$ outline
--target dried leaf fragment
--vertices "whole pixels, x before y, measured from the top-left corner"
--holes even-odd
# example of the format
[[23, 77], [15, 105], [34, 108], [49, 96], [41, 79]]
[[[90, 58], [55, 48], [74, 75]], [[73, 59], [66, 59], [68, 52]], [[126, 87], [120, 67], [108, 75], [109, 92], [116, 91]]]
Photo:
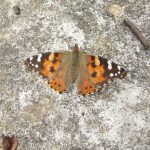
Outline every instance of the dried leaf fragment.
[[12, 135], [14, 136], [8, 136], [2, 135], [2, 149], [5, 150], [17, 150], [18, 142], [17, 138], [15, 137], [17, 136]]
[[107, 9], [109, 13], [115, 17], [121, 17], [123, 15], [125, 6], [122, 7], [118, 5], [114, 4], [110, 4]]

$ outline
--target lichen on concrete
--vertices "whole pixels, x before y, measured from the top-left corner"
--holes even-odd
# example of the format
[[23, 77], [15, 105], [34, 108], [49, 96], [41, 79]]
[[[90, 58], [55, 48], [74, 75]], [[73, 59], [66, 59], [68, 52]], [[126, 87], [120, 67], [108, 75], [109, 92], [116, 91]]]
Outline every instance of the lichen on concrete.
[[[140, 0], [115, 1], [95, 0], [78, 0], [74, 1], [64, 0], [28, 0], [24, 1], [14, 0], [0, 0], [0, 7], [0, 75], [0, 136], [3, 134], [13, 134], [17, 135], [19, 142], [18, 150], [99, 150], [130, 150], [134, 149], [139, 150], [150, 150], [150, 50], [145, 51], [143, 47], [126, 26], [122, 23], [123, 17], [127, 16], [142, 30], [145, 37], [149, 39], [150, 31], [150, 7], [149, 0], [140, 1]], [[101, 55], [125, 67], [128, 71], [128, 77], [123, 80], [116, 80], [105, 87], [98, 93], [88, 97], [81, 97], [77, 94], [76, 87], [72, 86], [68, 93], [61, 95], [51, 90], [46, 80], [44, 80], [36, 73], [28, 71], [24, 64], [24, 60], [29, 57], [36, 54], [49, 51], [65, 51], [71, 48], [76, 42], [84, 52], [84, 50], [96, 55]], [[121, 15], [113, 16], [108, 12], [108, 6], [114, 5], [123, 8], [124, 12], [121, 11]], [[20, 14], [14, 13], [14, 6], [20, 7]]]

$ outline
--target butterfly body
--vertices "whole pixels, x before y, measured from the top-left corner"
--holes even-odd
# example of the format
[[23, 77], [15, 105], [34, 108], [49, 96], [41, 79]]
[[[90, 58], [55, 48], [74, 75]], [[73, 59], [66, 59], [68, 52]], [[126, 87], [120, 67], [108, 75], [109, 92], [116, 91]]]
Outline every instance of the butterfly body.
[[80, 65], [80, 53], [78, 48], [74, 48], [72, 51], [71, 53], [70, 51], [70, 56], [71, 60], [70, 63], [70, 67], [69, 74], [71, 78], [71, 82], [74, 83], [78, 75], [79, 71], [78, 69]]
[[52, 53], [50, 52], [37, 55], [31, 57], [26, 60], [26, 65], [32, 70], [39, 71], [39, 72], [42, 76], [47, 78], [51, 87], [52, 88], [60, 93], [67, 91], [70, 87], [72, 83], [76, 83], [78, 92], [85, 96], [86, 95], [96, 92], [98, 86], [101, 85], [109, 79], [118, 78], [122, 78], [126, 76], [126, 71], [122, 68], [116, 64], [106, 59], [99, 56], [98, 57], [79, 50], [77, 43], [72, 50], [73, 51], [59, 52]]

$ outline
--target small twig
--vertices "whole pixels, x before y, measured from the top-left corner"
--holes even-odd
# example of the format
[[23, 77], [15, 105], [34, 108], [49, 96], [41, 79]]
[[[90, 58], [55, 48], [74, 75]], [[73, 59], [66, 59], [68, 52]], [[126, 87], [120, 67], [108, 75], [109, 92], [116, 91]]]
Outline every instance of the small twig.
[[130, 22], [132, 21], [127, 18], [125, 18], [124, 21], [125, 25], [129, 27], [134, 34], [144, 47], [146, 49], [150, 48], [150, 44], [146, 38], [145, 38], [141, 32], [132, 22]]

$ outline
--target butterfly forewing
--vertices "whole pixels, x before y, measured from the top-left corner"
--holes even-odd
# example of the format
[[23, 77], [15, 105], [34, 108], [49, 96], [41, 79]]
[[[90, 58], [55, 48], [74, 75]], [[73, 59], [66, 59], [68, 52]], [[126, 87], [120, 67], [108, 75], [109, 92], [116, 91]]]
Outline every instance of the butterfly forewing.
[[44, 53], [36, 55], [33, 56], [28, 58], [25, 62], [25, 63], [30, 70], [33, 70], [41, 72], [39, 73], [43, 75], [43, 77], [51, 78], [51, 76], [52, 78], [51, 73], [57, 72], [56, 71], [59, 69], [61, 61], [62, 55], [62, 53], [57, 53], [59, 52], [53, 53], [49, 52], [45, 53]]
[[100, 79], [94, 82], [96, 83], [100, 83], [108, 79], [119, 78], [124, 78], [126, 76], [126, 72], [123, 68], [116, 64], [117, 63], [111, 62], [111, 61], [99, 56], [98, 57], [90, 55], [88, 57], [88, 71], [91, 76], [94, 80], [94, 78], [97, 79], [95, 78], [99, 79], [98, 78]]

